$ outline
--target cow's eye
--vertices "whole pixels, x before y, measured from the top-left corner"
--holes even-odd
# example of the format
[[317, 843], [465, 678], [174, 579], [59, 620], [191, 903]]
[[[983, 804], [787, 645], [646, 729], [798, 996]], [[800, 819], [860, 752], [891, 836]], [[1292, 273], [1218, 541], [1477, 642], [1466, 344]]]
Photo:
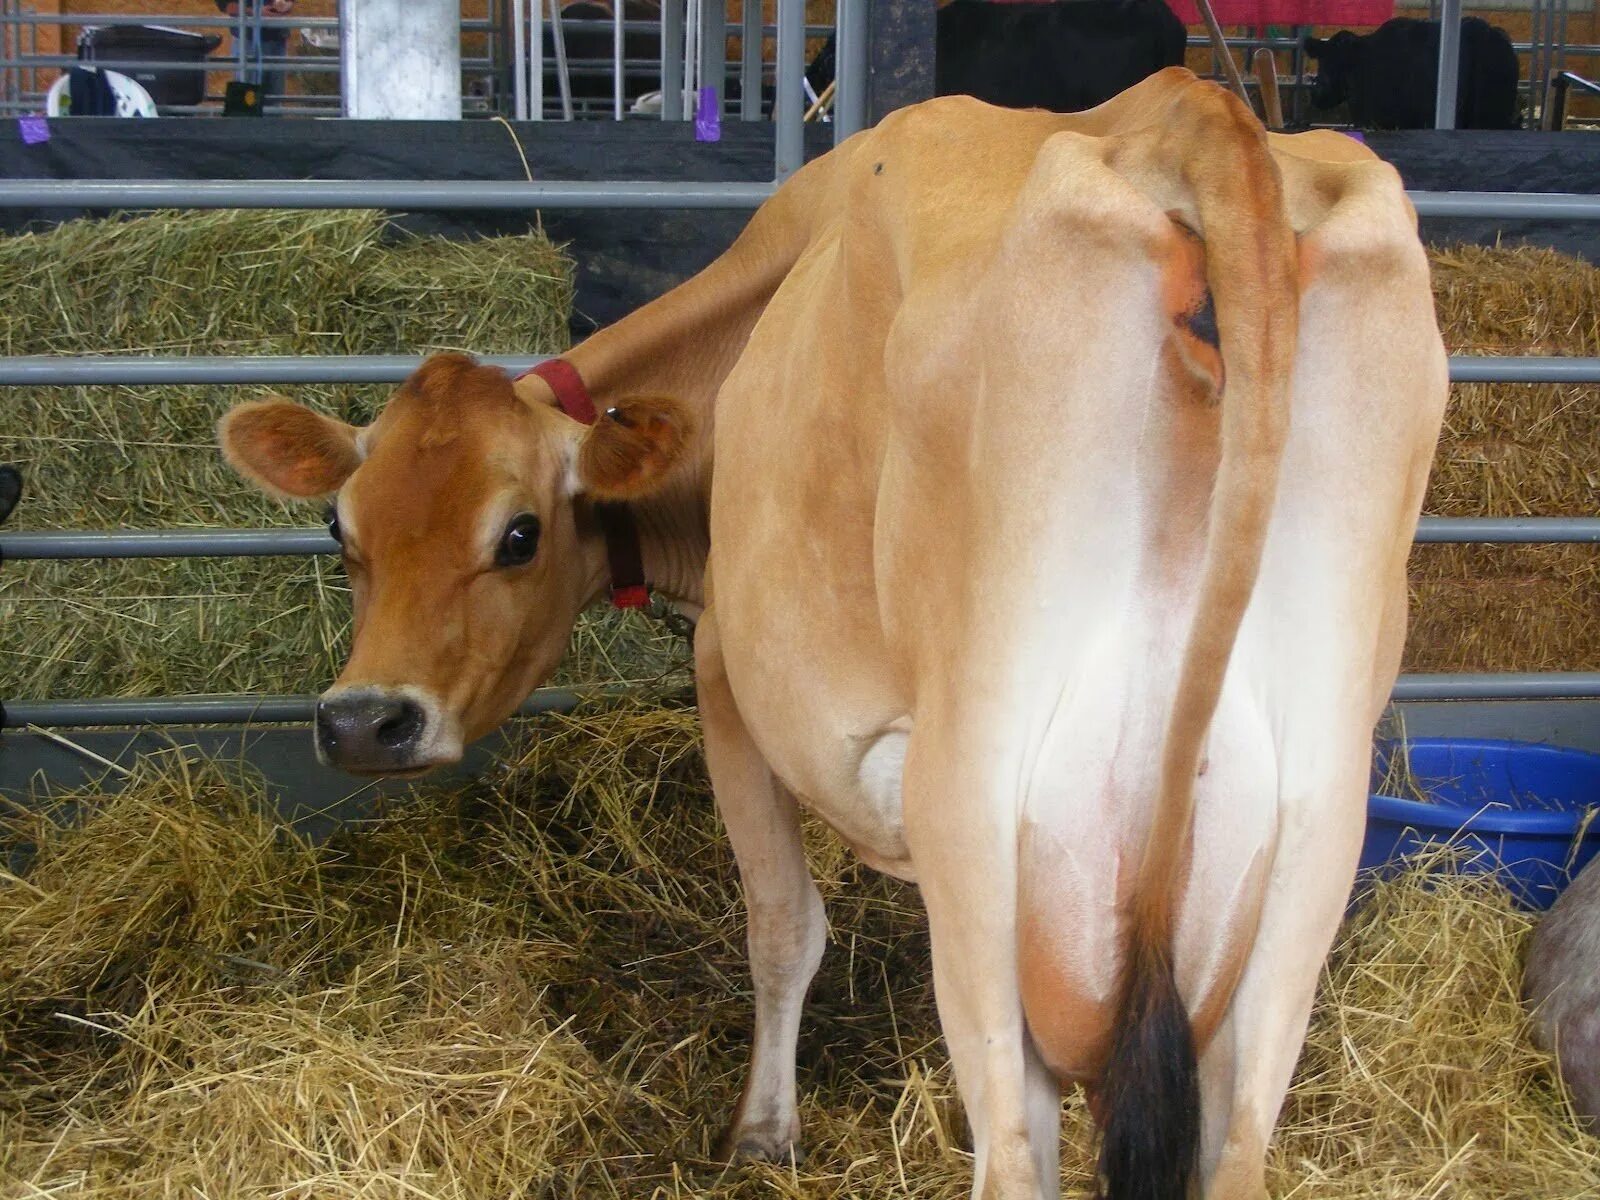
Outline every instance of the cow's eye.
[[536, 515], [529, 513], [516, 515], [509, 523], [496, 554], [496, 564], [505, 567], [522, 565], [531, 561], [537, 552], [540, 530], [540, 521]]
[[330, 506], [323, 517], [329, 534], [336, 543], [343, 544], [342, 533], [336, 507]]

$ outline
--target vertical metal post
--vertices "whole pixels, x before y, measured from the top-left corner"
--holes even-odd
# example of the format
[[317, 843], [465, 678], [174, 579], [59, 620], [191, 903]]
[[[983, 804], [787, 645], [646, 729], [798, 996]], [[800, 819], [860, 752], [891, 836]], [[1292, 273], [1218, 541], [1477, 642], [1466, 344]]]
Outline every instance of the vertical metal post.
[[624, 88], [624, 12], [625, 6], [623, 0], [612, 0], [613, 31], [612, 46], [613, 70], [613, 119], [620, 122], [623, 118]]
[[340, 86], [340, 117], [347, 118], [352, 117], [352, 99], [356, 95], [358, 64], [357, 56], [352, 52], [353, 23], [349, 13], [356, 0], [338, 0], [336, 13], [339, 24]]
[[804, 0], [777, 0], [777, 72], [775, 110], [775, 181], [781, 183], [802, 166], [804, 157], [804, 97], [802, 87], [804, 72], [805, 24]]
[[685, 10], [686, 0], [663, 0], [661, 12], [661, 51], [662, 117], [663, 121], [680, 121], [683, 117]]
[[543, 121], [545, 114], [544, 69], [543, 45], [544, 29], [543, 0], [528, 0], [528, 55], [519, 65], [519, 70], [524, 72], [529, 100], [529, 119]]
[[1435, 118], [1435, 129], [1455, 129], [1461, 28], [1461, 0], [1442, 0]]
[[[235, 81], [242, 82], [246, 81], [246, 51], [245, 47], [247, 24], [247, 10], [248, 0], [241, 0], [238, 7], [234, 31], [236, 64], [235, 71]], [[355, 0], [341, 0], [341, 21], [343, 22], [343, 12], [347, 4], [353, 4]]]
[[726, 0], [702, 0], [700, 12], [698, 83], [701, 90], [712, 88], [714, 92], [713, 106], [719, 123], [723, 112], [726, 75]]
[[740, 116], [743, 121], [758, 121], [761, 117], [761, 101], [764, 29], [762, 0], [743, 0], [741, 20], [741, 89]]
[[[266, 86], [267, 74], [263, 33], [264, 0], [248, 0], [253, 30], [252, 53], [254, 64], [254, 73], [261, 86], [260, 97], [264, 107], [267, 101]], [[245, 9], [245, 4], [241, 3], [241, 10]]]
[[[552, 45], [563, 119], [570, 122], [574, 118], [570, 73], [566, 52], [563, 17], [561, 13], [560, 0], [549, 0], [549, 15]], [[539, 66], [542, 74], [542, 34]]]
[[[526, 0], [510, 0], [510, 7], [512, 26], [512, 57], [513, 113], [514, 119], [524, 121], [529, 119], [528, 70], [529, 57], [527, 41]], [[538, 0], [534, 0], [537, 9]]]
[[1541, 44], [1542, 9], [1541, 0], [1530, 0], [1529, 14], [1530, 18], [1528, 88], [1530, 112], [1534, 105], [1540, 102], [1548, 76], [1542, 67]]
[[1566, 67], [1566, 49], [1568, 34], [1569, 0], [1552, 0], [1557, 16], [1557, 26], [1553, 40], [1554, 60], [1551, 67], [1552, 72], [1564, 71]]
[[834, 140], [836, 145], [867, 126], [866, 74], [867, 0], [838, 0], [837, 15], [835, 67], [836, 93], [833, 111]]

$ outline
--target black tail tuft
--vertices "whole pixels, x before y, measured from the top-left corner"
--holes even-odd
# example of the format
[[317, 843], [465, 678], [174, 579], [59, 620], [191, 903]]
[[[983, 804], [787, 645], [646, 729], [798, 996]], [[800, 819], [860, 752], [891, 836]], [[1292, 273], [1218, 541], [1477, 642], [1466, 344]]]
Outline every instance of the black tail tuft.
[[1100, 1104], [1104, 1126], [1100, 1158], [1101, 1200], [1189, 1200], [1196, 1187], [1201, 1127], [1201, 1108], [1196, 1054], [1191, 1026], [1173, 976], [1169, 955], [1161, 949], [1142, 945], [1135, 938], [1125, 994], [1126, 999], [1102, 1081]]

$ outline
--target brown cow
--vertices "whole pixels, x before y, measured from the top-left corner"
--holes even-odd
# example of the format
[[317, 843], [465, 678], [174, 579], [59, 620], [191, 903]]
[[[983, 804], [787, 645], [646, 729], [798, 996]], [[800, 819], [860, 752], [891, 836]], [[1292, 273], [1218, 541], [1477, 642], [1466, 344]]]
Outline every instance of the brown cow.
[[904, 109], [797, 173], [759, 210], [732, 249], [690, 281], [516, 384], [459, 356], [430, 361], [363, 431], [282, 401], [241, 406], [221, 428], [229, 460], [264, 487], [298, 497], [335, 493], [358, 621], [351, 660], [320, 706], [318, 741], [329, 760], [357, 771], [406, 772], [453, 760], [554, 668], [578, 613], [613, 584], [632, 584], [631, 547], [657, 590], [700, 613], [695, 650], [707, 762], [745, 886], [756, 1009], [750, 1078], [725, 1143], [731, 1153], [785, 1158], [798, 1143], [794, 1053], [802, 1001], [826, 940], [823, 909], [802, 857], [797, 802], [821, 816], [871, 864], [922, 886], [942, 1025], [975, 1137], [975, 1195], [992, 1200], [1057, 1195], [1060, 1086], [1089, 1085], [1103, 1126], [1102, 1174], [1110, 1197], [1263, 1197], [1265, 1150], [1302, 1040], [1318, 973], [1345, 904], [1361, 841], [1371, 732], [1397, 672], [1406, 612], [1405, 563], [1446, 398], [1446, 366], [1413, 215], [1394, 171], [1339, 134], [1268, 137], [1241, 102], [1175, 68], [1082, 115], [1005, 111], [957, 97]]

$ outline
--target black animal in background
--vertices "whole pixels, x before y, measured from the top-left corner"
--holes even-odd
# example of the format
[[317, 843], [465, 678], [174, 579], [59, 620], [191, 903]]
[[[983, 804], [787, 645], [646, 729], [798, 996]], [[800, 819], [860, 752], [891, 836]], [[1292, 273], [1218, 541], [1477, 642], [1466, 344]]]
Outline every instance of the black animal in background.
[[[1434, 127], [1440, 22], [1396, 17], [1366, 36], [1343, 30], [1326, 39], [1307, 38], [1305, 44], [1307, 55], [1317, 61], [1316, 81], [1311, 94], [1312, 106], [1326, 111], [1348, 101], [1351, 123], [1364, 129], [1414, 129]], [[1480, 19], [1469, 17], [1462, 20], [1457, 102], [1456, 127], [1463, 129], [1514, 129], [1520, 127], [1519, 63], [1508, 34]]]
[[0, 465], [0, 524], [3, 524], [13, 511], [21, 496], [23, 487], [21, 473], [16, 467], [9, 465]]
[[[955, 0], [937, 11], [935, 89], [937, 95], [966, 94], [1000, 106], [1070, 112], [1093, 107], [1161, 69], [1184, 63], [1186, 28], [1163, 0], [1060, 0], [1044, 3], [990, 3], [985, 0]], [[813, 89], [820, 94], [834, 78], [834, 44], [832, 36], [806, 72]]]

